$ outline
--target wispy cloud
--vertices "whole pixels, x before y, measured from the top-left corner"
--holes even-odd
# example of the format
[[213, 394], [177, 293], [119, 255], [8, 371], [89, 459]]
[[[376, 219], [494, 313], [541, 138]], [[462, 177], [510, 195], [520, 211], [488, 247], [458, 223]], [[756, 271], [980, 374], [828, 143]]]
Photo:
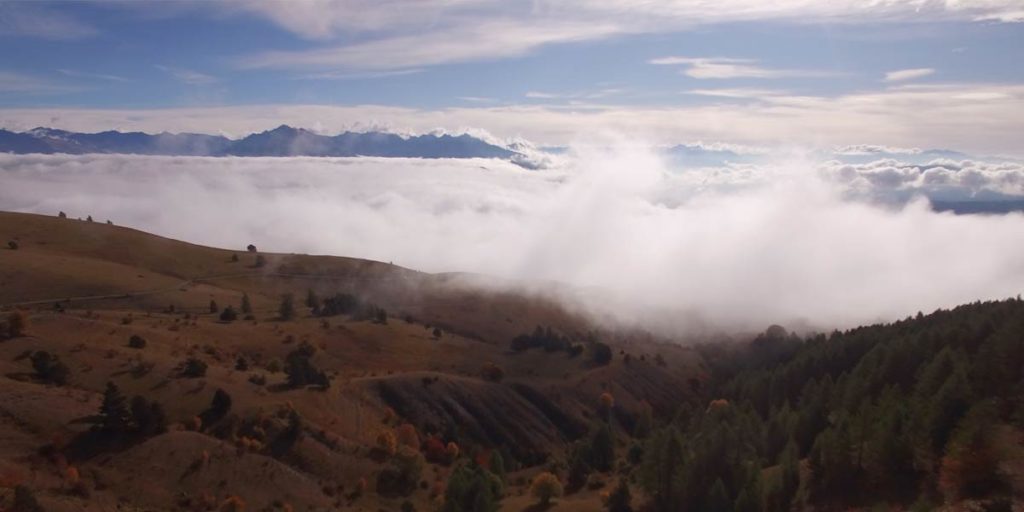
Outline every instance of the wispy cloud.
[[717, 88], [713, 89], [693, 89], [685, 92], [694, 95], [728, 98], [745, 99], [756, 99], [787, 94], [786, 91], [772, 89], [750, 88]]
[[413, 68], [409, 69], [400, 69], [385, 71], [373, 71], [335, 72], [315, 73], [296, 76], [297, 79], [314, 80], [353, 80], [374, 79], [399, 76], [403, 76], [420, 73], [424, 70], [420, 68]]
[[244, 58], [238, 64], [243, 68], [297, 69], [398, 70], [427, 66], [519, 56], [545, 44], [596, 39], [618, 32], [618, 27], [610, 23], [584, 23], [559, 21], [555, 20], [534, 24], [503, 20], [493, 20], [414, 34], [401, 34], [339, 47], [326, 47], [309, 50], [268, 52]]
[[188, 85], [210, 85], [219, 82], [219, 79], [213, 76], [185, 68], [160, 65], [155, 65], [156, 68], [166, 73], [178, 81]]
[[0, 3], [0, 36], [27, 37], [54, 40], [76, 40], [96, 35], [97, 31], [93, 26], [57, 10], [48, 8], [37, 2], [25, 2], [5, 1]]
[[67, 69], [58, 69], [57, 71], [62, 74], [71, 77], [95, 80], [101, 80], [119, 82], [128, 82], [131, 80], [120, 76], [79, 71]]
[[752, 59], [717, 57], [691, 57], [669, 56], [649, 60], [648, 64], [668, 66], [684, 66], [683, 74], [698, 79], [762, 78], [767, 79], [790, 77], [813, 77], [832, 76], [834, 73], [808, 70], [776, 69], [768, 68], [758, 65], [758, 61]]
[[906, 69], [887, 72], [885, 75], [884, 81], [889, 82], [893, 82], [911, 80], [931, 75], [935, 73], [935, 70], [931, 68], [915, 68], [911, 69]]
[[[658, 33], [688, 30], [701, 25], [747, 21], [777, 21], [791, 23], [833, 22], [840, 23], [936, 20], [983, 20], [1016, 21], [1020, 14], [1019, 0], [956, 1], [890, 0], [869, 3], [862, 0], [838, 0], [811, 2], [804, 0], [743, 0], [638, 2], [630, 0], [535, 0], [526, 7], [521, 3], [492, 0], [426, 0], [408, 3], [400, 0], [313, 0], [302, 2], [252, 0], [213, 4], [218, 10], [259, 16], [301, 37], [322, 43], [314, 48], [295, 51], [266, 52], [241, 58], [239, 65], [245, 68], [302, 69], [337, 71], [399, 69], [522, 56], [546, 45], [605, 39], [625, 34]], [[757, 77], [770, 78], [801, 72], [761, 68], [746, 60], [691, 62], [691, 74], [699, 78]]]
[[80, 88], [54, 82], [48, 79], [32, 75], [22, 73], [6, 71], [0, 71], [0, 93], [50, 94], [54, 94], [70, 92], [80, 90]]

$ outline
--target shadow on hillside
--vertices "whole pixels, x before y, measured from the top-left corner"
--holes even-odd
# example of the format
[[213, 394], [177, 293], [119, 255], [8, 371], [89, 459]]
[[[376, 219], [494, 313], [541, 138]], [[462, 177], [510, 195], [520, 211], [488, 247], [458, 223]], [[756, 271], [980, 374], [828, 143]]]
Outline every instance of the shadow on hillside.
[[546, 504], [536, 503], [523, 508], [521, 512], [544, 512], [551, 509], [555, 507], [556, 503], [554, 502], [550, 502]]

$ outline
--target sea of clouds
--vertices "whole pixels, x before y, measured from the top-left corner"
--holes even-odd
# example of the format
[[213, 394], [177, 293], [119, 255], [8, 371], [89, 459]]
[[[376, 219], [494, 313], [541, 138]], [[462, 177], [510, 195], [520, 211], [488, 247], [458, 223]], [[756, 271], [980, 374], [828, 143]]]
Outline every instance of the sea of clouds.
[[[249, 158], [153, 157], [122, 155], [0, 155], [0, 209], [81, 217], [89, 216], [200, 244], [240, 248], [251, 242], [266, 251], [321, 253], [370, 258], [430, 272], [467, 271], [528, 280], [552, 280], [609, 292], [622, 300], [614, 306], [623, 316], [637, 318], [623, 304], [669, 313], [667, 318], [695, 318], [728, 328], [755, 329], [774, 323], [837, 327], [890, 319], [970, 301], [1014, 296], [1024, 291], [1024, 214], [960, 215], [933, 212], [924, 196], [932, 187], [965, 199], [981, 192], [1024, 196], [1024, 172], [1019, 164], [952, 161], [917, 166], [888, 159], [856, 164], [792, 154], [751, 163], [680, 169], [656, 151], [629, 144], [573, 149], [547, 169], [529, 170], [501, 160], [437, 160], [361, 158]], [[898, 190], [899, 202], [876, 200]]]

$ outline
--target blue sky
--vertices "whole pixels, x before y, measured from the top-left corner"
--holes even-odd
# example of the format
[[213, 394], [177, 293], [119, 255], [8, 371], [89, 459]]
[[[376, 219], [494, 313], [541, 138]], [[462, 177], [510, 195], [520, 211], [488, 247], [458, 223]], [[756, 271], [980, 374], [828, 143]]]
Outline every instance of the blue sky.
[[[522, 136], [544, 143], [564, 143], [585, 128], [622, 126], [673, 141], [728, 140], [746, 144], [777, 143], [782, 137], [810, 143], [879, 144], [962, 148], [1013, 154], [1024, 109], [1024, 4], [1017, 0], [961, 0], [813, 1], [691, 0], [639, 3], [626, 0], [499, 2], [480, 0], [311, 0], [299, 2], [245, 1], [0, 2], [0, 104], [12, 129], [56, 121], [75, 129], [125, 128], [241, 132], [279, 125], [259, 106], [273, 106], [284, 121], [334, 132], [358, 124], [387, 126], [402, 130], [481, 128], [502, 137]], [[188, 124], [167, 112], [181, 111]]]

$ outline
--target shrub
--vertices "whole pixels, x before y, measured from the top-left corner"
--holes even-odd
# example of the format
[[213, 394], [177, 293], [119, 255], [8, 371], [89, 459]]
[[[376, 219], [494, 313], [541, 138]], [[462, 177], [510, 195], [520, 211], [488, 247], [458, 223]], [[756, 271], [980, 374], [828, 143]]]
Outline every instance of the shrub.
[[255, 245], [251, 244], [250, 243], [247, 247], [247, 251], [253, 253], [257, 252], [257, 249]]
[[592, 361], [598, 365], [603, 366], [609, 364], [612, 359], [612, 350], [607, 344], [595, 341], [591, 344], [590, 348]]
[[13, 240], [9, 241], [7, 245], [10, 250], [17, 250], [19, 249], [19, 245], [17, 241]]
[[377, 435], [376, 442], [376, 446], [380, 451], [389, 456], [395, 455], [397, 448], [397, 439], [394, 433], [390, 430], [384, 430]]
[[142, 349], [146, 347], [147, 343], [146, 339], [138, 335], [132, 335], [129, 340], [128, 345], [131, 348], [138, 349]]
[[260, 268], [265, 266], [266, 262], [265, 257], [261, 254], [257, 254], [255, 258], [254, 265], [255, 267]]
[[58, 217], [62, 219], [66, 219], [67, 217], [66, 213], [64, 211], [60, 211], [58, 214]]
[[227, 322], [231, 322], [237, 319], [238, 315], [236, 311], [230, 306], [226, 306], [221, 313], [219, 317], [221, 321]]
[[482, 366], [480, 373], [482, 378], [487, 381], [494, 382], [501, 382], [504, 376], [504, 372], [503, 369], [492, 362], [487, 362]]
[[266, 377], [262, 374], [252, 374], [248, 379], [249, 382], [255, 384], [259, 386], [264, 386], [266, 383]]
[[542, 472], [535, 477], [531, 485], [531, 495], [538, 499], [541, 506], [547, 506], [552, 498], [561, 496], [563, 492], [563, 487], [557, 476], [549, 472]]
[[60, 386], [66, 384], [71, 370], [56, 357], [45, 351], [36, 351], [30, 357], [33, 368], [40, 379]]
[[15, 310], [8, 314], [6, 324], [7, 336], [12, 338], [22, 336], [27, 328], [28, 323], [28, 319], [26, 314], [20, 310]]
[[324, 389], [330, 387], [330, 381], [326, 373], [317, 368], [312, 362], [312, 358], [316, 351], [315, 347], [303, 341], [294, 351], [290, 352], [286, 358], [284, 370], [287, 375], [287, 380], [290, 387], [301, 387], [309, 385], [317, 385]]
[[21, 512], [43, 512], [43, 509], [36, 499], [34, 495], [30, 489], [22, 485], [17, 485], [14, 490], [13, 508], [10, 510]]
[[607, 500], [606, 505], [608, 512], [632, 512], [632, 508], [631, 503], [632, 499], [628, 483], [625, 478], [620, 478], [618, 484]]
[[332, 316], [344, 314], [352, 314], [359, 310], [361, 306], [360, 300], [355, 295], [344, 293], [340, 293], [322, 300], [319, 316]]
[[182, 364], [180, 373], [183, 377], [194, 378], [204, 377], [208, 368], [207, 363], [195, 357], [190, 357]]
[[267, 362], [265, 369], [272, 373], [276, 373], [282, 371], [283, 367], [283, 364], [280, 359], [274, 358]]
[[211, 300], [209, 304], [209, 312], [212, 313], [216, 313], [220, 310], [217, 304], [214, 300]]
[[459, 466], [453, 471], [444, 494], [444, 503], [441, 509], [444, 512], [461, 512], [465, 511], [482, 512], [493, 512], [497, 510], [502, 491], [502, 484], [496, 477], [474, 463], [467, 463]]
[[247, 371], [249, 368], [249, 364], [247, 360], [246, 360], [244, 356], [238, 356], [236, 359], [235, 370], [240, 371]]
[[418, 450], [420, 447], [420, 438], [415, 426], [409, 423], [404, 423], [398, 427], [396, 437], [399, 444]]

